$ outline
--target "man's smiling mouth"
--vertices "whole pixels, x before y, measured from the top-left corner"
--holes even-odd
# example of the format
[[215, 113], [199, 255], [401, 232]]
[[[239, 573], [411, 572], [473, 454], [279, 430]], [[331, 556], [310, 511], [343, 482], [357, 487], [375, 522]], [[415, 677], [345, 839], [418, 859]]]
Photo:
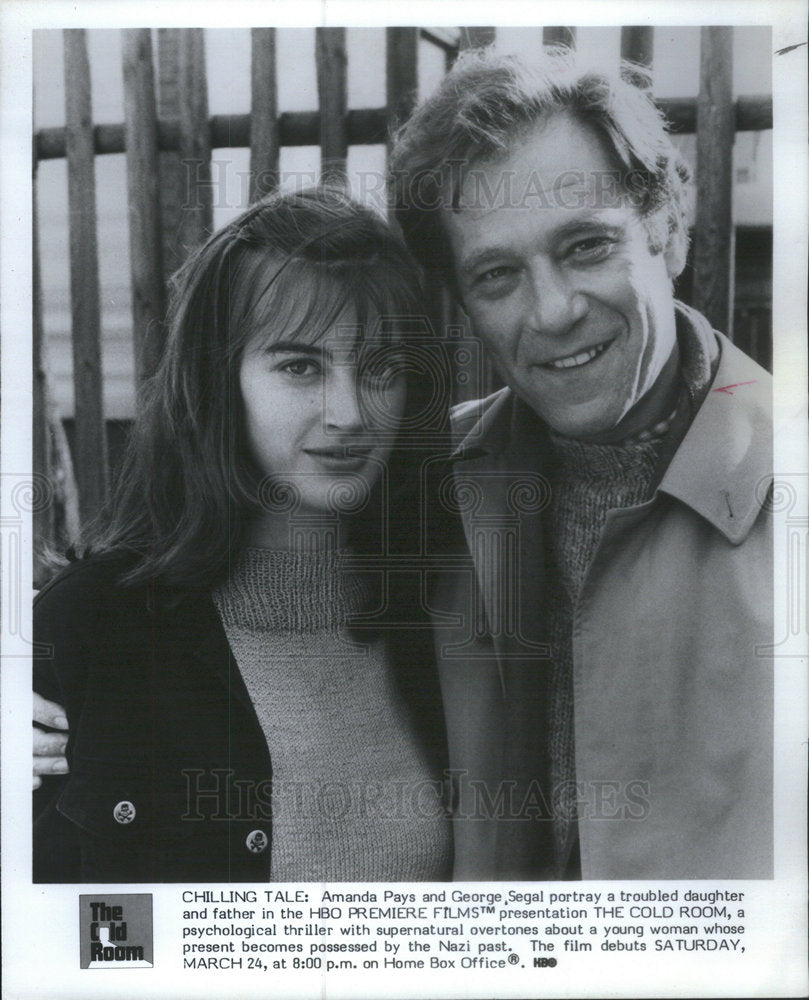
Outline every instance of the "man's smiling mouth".
[[612, 340], [587, 350], [575, 354], [544, 363], [540, 366], [555, 371], [582, 367], [590, 362], [600, 355], [611, 345]]

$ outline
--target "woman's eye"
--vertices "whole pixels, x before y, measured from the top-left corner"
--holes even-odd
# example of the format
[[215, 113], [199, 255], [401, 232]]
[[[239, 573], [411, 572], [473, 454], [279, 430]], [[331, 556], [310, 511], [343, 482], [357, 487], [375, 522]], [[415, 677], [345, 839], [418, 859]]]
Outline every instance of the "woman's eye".
[[295, 377], [303, 377], [316, 374], [319, 369], [316, 363], [308, 359], [296, 359], [285, 362], [279, 366], [279, 370]]

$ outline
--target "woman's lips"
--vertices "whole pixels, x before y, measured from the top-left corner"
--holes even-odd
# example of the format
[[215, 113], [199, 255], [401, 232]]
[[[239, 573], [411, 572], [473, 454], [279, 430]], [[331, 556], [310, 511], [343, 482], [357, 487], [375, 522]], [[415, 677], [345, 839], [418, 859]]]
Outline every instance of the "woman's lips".
[[346, 446], [347, 447], [304, 449], [305, 453], [309, 455], [317, 462], [325, 467], [347, 471], [357, 471], [365, 465], [371, 452], [371, 448]]

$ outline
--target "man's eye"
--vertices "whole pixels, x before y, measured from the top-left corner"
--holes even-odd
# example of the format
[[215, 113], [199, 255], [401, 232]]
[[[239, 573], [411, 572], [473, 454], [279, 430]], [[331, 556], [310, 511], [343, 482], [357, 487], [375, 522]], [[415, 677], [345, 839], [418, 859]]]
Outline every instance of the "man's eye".
[[514, 268], [506, 265], [502, 265], [490, 269], [482, 273], [478, 276], [477, 281], [483, 283], [489, 283], [509, 277], [514, 273]]
[[616, 243], [614, 238], [607, 236], [597, 236], [578, 241], [569, 248], [568, 254], [574, 258], [588, 261], [593, 260], [599, 260], [609, 256]]
[[295, 377], [303, 377], [316, 374], [319, 370], [316, 363], [308, 359], [294, 359], [283, 363], [279, 366], [279, 370]]

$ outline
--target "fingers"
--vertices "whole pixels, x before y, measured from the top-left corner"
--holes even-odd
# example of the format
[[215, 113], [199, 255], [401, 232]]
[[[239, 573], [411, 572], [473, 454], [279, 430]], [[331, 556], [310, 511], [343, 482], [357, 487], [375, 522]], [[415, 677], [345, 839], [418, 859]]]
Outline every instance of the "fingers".
[[69, 768], [67, 761], [63, 756], [38, 756], [35, 748], [35, 753], [33, 760], [32, 789], [35, 790], [42, 784], [42, 780], [41, 776], [64, 774], [68, 772]]
[[[69, 768], [67, 760], [63, 755], [67, 737], [61, 734], [45, 734], [34, 728], [33, 766], [32, 787], [35, 791], [42, 783], [41, 776], [64, 774], [68, 772]], [[62, 741], [61, 744], [53, 741], [46, 743], [43, 737], [47, 739], [54, 737]]]
[[33, 766], [32, 786], [35, 791], [42, 783], [41, 776], [67, 773], [69, 768], [64, 754], [68, 738], [68, 724], [63, 707], [46, 699], [34, 692], [33, 697], [33, 722], [60, 731], [56, 732], [46, 732], [34, 725], [33, 732]]
[[33, 752], [35, 758], [63, 758], [68, 737], [67, 734], [58, 732], [50, 733], [34, 728], [33, 743]]
[[35, 692], [33, 694], [33, 718], [34, 722], [59, 730], [68, 730], [68, 724], [64, 710], [61, 706], [44, 698]]

